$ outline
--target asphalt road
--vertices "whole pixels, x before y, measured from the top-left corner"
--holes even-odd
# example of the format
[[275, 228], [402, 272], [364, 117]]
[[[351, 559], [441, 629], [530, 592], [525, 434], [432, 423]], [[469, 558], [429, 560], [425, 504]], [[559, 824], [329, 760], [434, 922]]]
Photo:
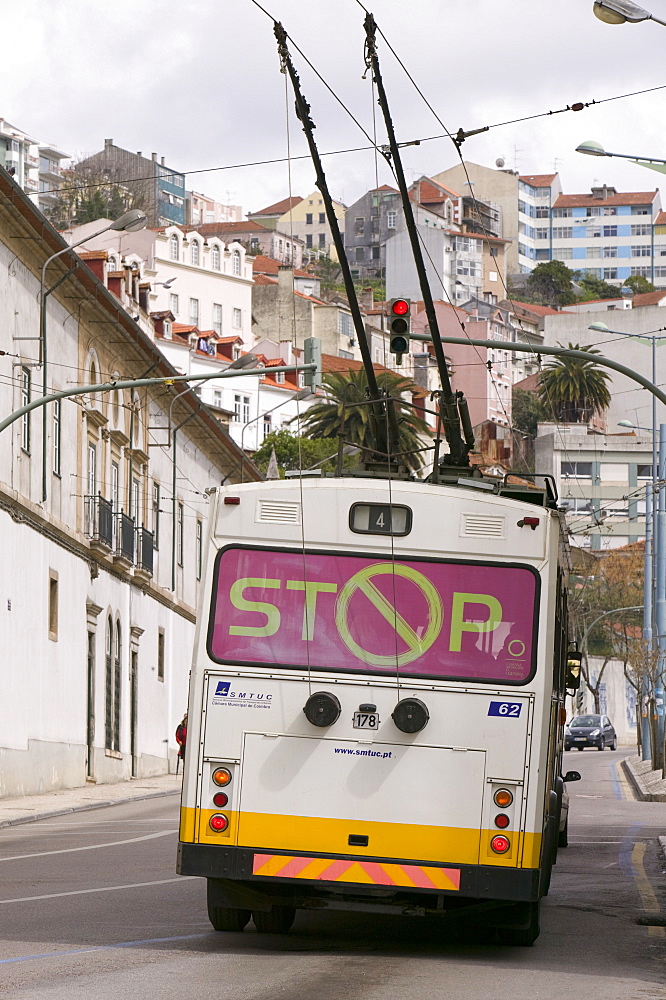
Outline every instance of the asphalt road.
[[335, 913], [300, 913], [289, 936], [258, 936], [251, 923], [242, 934], [217, 934], [210, 929], [205, 912], [204, 882], [174, 875], [178, 802], [172, 797], [66, 816], [0, 831], [0, 995], [17, 1000], [117, 1000], [123, 998], [222, 1000], [449, 1000], [560, 1000], [652, 1000], [666, 997], [666, 929], [636, 922], [666, 913], [666, 876], [656, 837], [666, 832], [666, 804], [634, 802], [618, 768], [622, 752], [566, 753], [565, 766], [582, 771], [584, 780], [571, 785], [570, 847], [561, 850], [550, 893], [543, 905], [541, 937], [531, 949], [455, 943], [417, 918], [363, 916]]

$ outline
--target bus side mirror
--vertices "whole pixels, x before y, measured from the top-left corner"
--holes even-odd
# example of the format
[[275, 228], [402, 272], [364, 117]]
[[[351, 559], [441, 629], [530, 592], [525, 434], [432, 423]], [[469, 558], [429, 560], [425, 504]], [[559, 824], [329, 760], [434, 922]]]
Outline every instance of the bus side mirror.
[[565, 686], [567, 690], [577, 691], [580, 686], [581, 665], [582, 661], [582, 654], [577, 651], [569, 651], [567, 655], [567, 671], [565, 681]]

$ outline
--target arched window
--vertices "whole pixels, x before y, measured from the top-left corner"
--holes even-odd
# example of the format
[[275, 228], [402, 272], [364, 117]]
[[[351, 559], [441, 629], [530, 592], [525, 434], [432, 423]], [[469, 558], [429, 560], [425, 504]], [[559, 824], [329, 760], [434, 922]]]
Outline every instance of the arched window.
[[232, 260], [232, 274], [240, 276], [241, 272], [241, 256], [239, 250], [234, 250]]
[[178, 237], [175, 233], [170, 236], [169, 243], [169, 253], [170, 259], [178, 261], [179, 259], [179, 242]]
[[198, 240], [193, 240], [191, 245], [191, 249], [190, 253], [191, 257], [191, 263], [194, 265], [199, 265], [200, 259], [200, 246]]
[[220, 271], [220, 249], [217, 244], [213, 244], [211, 250], [211, 265], [212, 269]]
[[109, 614], [106, 624], [105, 647], [105, 749], [112, 749], [113, 735], [113, 663], [112, 659], [113, 649], [113, 621]]
[[122, 680], [121, 665], [121, 629], [120, 620], [117, 619], [115, 628], [114, 645], [114, 662], [113, 666], [114, 676], [113, 721], [113, 745], [111, 749], [118, 751], [120, 750], [120, 722], [121, 700], [121, 684]]

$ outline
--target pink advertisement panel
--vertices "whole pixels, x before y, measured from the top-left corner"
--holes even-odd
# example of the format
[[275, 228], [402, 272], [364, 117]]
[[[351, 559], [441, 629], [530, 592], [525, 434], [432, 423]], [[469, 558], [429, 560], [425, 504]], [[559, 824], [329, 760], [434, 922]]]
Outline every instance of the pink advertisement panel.
[[218, 557], [208, 641], [209, 655], [217, 662], [294, 666], [340, 671], [392, 673], [399, 669], [401, 676], [473, 678], [517, 684], [524, 683], [533, 673], [538, 575], [527, 566], [406, 560], [395, 561], [359, 556], [255, 549], [231, 546]]

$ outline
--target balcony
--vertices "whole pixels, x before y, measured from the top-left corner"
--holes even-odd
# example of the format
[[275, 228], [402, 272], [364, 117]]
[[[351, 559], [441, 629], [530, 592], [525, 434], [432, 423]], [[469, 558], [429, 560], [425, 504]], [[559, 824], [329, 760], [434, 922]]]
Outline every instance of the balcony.
[[134, 519], [122, 512], [115, 514], [116, 524], [116, 547], [114, 555], [114, 561], [118, 566], [127, 570], [134, 564], [135, 546], [135, 528]]
[[153, 566], [154, 540], [153, 533], [144, 527], [136, 528], [136, 562], [134, 570], [134, 576], [140, 580], [146, 582], [153, 576]]
[[111, 502], [99, 496], [85, 496], [86, 532], [90, 540], [90, 547], [101, 554], [106, 555], [110, 552], [113, 546], [113, 511]]

